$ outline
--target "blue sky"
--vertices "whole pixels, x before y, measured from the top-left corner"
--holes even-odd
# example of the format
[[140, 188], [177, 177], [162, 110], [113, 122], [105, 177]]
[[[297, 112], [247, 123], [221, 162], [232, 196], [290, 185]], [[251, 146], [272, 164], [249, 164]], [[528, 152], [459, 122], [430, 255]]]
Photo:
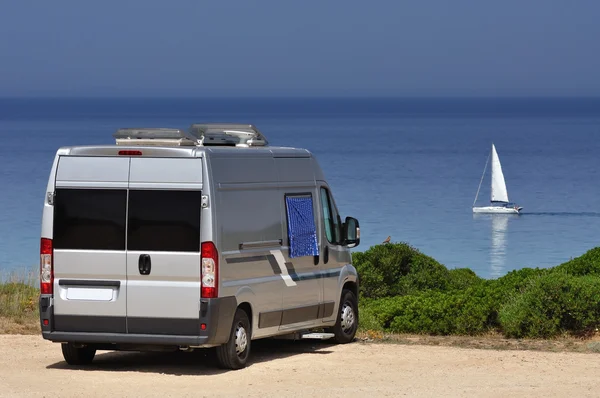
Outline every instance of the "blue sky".
[[130, 0], [74, 1], [6, 0], [0, 14], [0, 96], [318, 96], [600, 96], [600, 1], [523, 1], [451, 0], [393, 1], [271, 1]]

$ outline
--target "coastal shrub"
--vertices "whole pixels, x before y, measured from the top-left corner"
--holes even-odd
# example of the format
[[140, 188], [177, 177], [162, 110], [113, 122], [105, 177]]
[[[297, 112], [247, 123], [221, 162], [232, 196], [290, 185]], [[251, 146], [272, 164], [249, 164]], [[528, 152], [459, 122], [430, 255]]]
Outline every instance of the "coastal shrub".
[[576, 276], [593, 275], [600, 275], [600, 247], [598, 247], [588, 251], [582, 255], [557, 266], [552, 269], [553, 272], [561, 272]]
[[500, 278], [488, 281], [491, 283], [501, 292], [506, 295], [510, 295], [521, 292], [530, 284], [531, 280], [535, 279], [543, 275], [546, 275], [551, 271], [547, 269], [533, 268], [523, 268], [518, 270], [514, 270], [509, 272]]
[[556, 270], [538, 277], [530, 279], [529, 284], [522, 293], [513, 294], [499, 312], [499, 321], [504, 334], [508, 337], [529, 337], [533, 338], [540, 337], [545, 338], [554, 336], [567, 332], [578, 334], [592, 330], [600, 324], [600, 279], [595, 276], [575, 276]]
[[421, 333], [437, 335], [459, 334], [474, 335], [483, 333], [497, 326], [497, 316], [501, 294], [491, 283], [481, 283], [463, 290], [456, 290], [448, 292], [436, 291], [429, 291], [418, 294], [385, 298], [369, 301], [364, 307], [364, 311], [376, 328], [380, 328], [391, 332], [404, 333]]
[[566, 332], [576, 334], [589, 332], [600, 325], [600, 248], [595, 248], [578, 257], [553, 268], [524, 268], [512, 271], [497, 279], [486, 280], [478, 277], [473, 271], [465, 268], [448, 270], [436, 261], [406, 244], [401, 243], [375, 246], [363, 253], [355, 253], [355, 263], [359, 273], [361, 288], [361, 328], [370, 330], [407, 333], [476, 335], [491, 330], [502, 332], [508, 337], [552, 337]]
[[449, 270], [432, 258], [421, 253], [416, 249], [405, 243], [390, 243], [373, 246], [364, 252], [353, 253], [353, 263], [359, 273], [360, 279], [359, 289], [361, 297], [370, 298], [377, 298], [390, 297], [409, 294], [427, 290], [445, 290], [449, 283]]
[[484, 280], [477, 276], [475, 272], [470, 269], [466, 268], [457, 268], [455, 269], [450, 269], [448, 273], [449, 278], [447, 288], [448, 290], [452, 290], [456, 289], [460, 290], [465, 289], [480, 283]]

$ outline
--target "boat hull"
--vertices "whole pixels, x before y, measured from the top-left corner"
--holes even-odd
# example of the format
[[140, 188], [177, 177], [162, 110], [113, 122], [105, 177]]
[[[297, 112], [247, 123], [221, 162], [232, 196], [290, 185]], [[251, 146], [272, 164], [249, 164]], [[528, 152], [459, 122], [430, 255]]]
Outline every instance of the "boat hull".
[[483, 213], [504, 214], [520, 214], [521, 207], [516, 208], [512, 207], [492, 206], [487, 206], [483, 207], [473, 207], [473, 213]]

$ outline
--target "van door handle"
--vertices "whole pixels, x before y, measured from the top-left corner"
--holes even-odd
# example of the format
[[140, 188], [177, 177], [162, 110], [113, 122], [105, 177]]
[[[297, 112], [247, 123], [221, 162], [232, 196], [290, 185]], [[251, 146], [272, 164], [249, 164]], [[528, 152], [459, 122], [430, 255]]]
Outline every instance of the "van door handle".
[[142, 254], [139, 256], [138, 265], [139, 273], [142, 275], [149, 275], [151, 271], [151, 259], [149, 255], [147, 254]]
[[324, 264], [327, 264], [329, 259], [329, 250], [327, 245], [324, 246], [323, 255], [323, 260]]

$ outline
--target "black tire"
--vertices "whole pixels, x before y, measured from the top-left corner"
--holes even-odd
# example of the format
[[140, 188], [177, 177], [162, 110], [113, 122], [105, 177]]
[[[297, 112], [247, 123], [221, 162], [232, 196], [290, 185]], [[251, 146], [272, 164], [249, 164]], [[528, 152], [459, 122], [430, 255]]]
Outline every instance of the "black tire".
[[358, 326], [358, 306], [356, 297], [352, 291], [345, 289], [342, 292], [338, 313], [338, 317], [335, 326], [327, 331], [334, 334], [335, 336], [333, 340], [339, 344], [344, 344], [352, 342], [354, 340]]
[[66, 362], [70, 365], [87, 365], [91, 363], [95, 357], [96, 349], [90, 346], [85, 346], [80, 348], [75, 346], [71, 343], [61, 343], [63, 356]]
[[[220, 346], [216, 347], [216, 356], [219, 367], [232, 370], [240, 369], [245, 367], [250, 353], [251, 341], [251, 331], [249, 319], [247, 313], [238, 307], [235, 314], [228, 342]], [[238, 353], [238, 345], [241, 345], [242, 351]]]

